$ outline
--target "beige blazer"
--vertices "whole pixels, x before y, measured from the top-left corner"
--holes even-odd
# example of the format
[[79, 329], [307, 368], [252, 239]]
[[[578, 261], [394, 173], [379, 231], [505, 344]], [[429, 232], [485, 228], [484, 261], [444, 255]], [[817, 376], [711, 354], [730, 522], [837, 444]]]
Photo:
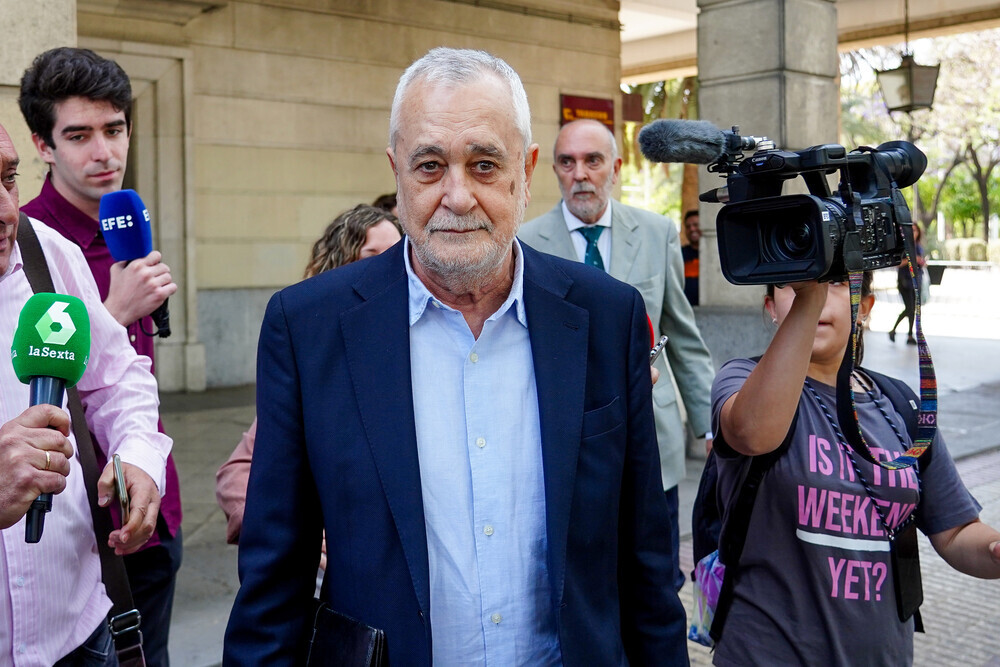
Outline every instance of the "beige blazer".
[[[635, 287], [641, 294], [657, 338], [664, 333], [669, 336], [669, 342], [657, 365], [663, 375], [653, 390], [654, 411], [661, 462], [661, 474], [664, 490], [672, 489], [685, 476], [685, 435], [676, 389], [665, 374], [668, 368], [673, 375], [685, 407], [689, 424], [694, 436], [700, 436], [710, 430], [710, 395], [714, 369], [709, 351], [697, 327], [693, 311], [684, 294], [683, 264], [677, 227], [665, 217], [612, 201], [611, 246], [610, 275]], [[518, 234], [520, 240], [537, 250], [571, 260], [579, 260], [564, 219], [560, 203], [551, 211], [522, 225]]]

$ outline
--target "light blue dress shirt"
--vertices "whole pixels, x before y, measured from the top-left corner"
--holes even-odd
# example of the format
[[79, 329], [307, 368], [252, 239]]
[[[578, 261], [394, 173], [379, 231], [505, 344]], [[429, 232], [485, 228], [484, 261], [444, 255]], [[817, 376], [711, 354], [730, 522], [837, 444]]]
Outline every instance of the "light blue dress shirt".
[[477, 341], [461, 313], [436, 300], [412, 270], [407, 239], [405, 259], [409, 283], [409, 320], [413, 400], [430, 573], [430, 613], [435, 665], [559, 665], [561, 658], [548, 571], [544, 482], [536, 384], [523, 298], [523, 256], [515, 240], [515, 278], [510, 294], [502, 306], [487, 320]]

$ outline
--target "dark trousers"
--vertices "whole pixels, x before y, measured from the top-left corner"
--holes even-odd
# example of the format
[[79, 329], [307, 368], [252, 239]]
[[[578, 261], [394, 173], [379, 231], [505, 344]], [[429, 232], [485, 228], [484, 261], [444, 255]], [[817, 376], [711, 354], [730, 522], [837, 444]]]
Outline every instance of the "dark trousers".
[[911, 285], [905, 288], [899, 287], [899, 293], [905, 307], [898, 317], [892, 329], [893, 333], [905, 317], [908, 321], [908, 336], [912, 336], [914, 324], [916, 295], [915, 291]]
[[674, 587], [676, 591], [680, 591], [686, 581], [686, 577], [681, 570], [679, 558], [679, 503], [678, 486], [674, 487], [665, 491], [665, 496], [667, 501], [668, 513], [668, 530], [671, 548], [671, 557], [672, 561], [671, 565], [674, 581]]
[[141, 629], [143, 637], [143, 650], [148, 667], [169, 667], [168, 639], [177, 572], [182, 561], [182, 537], [180, 528], [172, 538], [162, 524], [158, 531], [162, 543], [126, 556], [124, 560], [134, 601], [141, 615]]
[[118, 667], [119, 663], [114, 649], [109, 627], [107, 621], [102, 621], [98, 627], [82, 645], [56, 662], [54, 667]]

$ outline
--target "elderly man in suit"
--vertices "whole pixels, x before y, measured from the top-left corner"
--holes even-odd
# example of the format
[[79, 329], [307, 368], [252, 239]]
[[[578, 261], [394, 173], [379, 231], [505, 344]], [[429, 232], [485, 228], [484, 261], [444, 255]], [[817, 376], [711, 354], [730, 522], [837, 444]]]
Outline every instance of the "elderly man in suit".
[[334, 610], [385, 631], [392, 664], [611, 665], [687, 664], [684, 611], [670, 584], [670, 546], [661, 528], [667, 512], [660, 486], [652, 407], [645, 308], [637, 291], [585, 266], [535, 252], [514, 238], [525, 211], [539, 146], [531, 143], [528, 101], [517, 74], [503, 61], [482, 52], [434, 49], [403, 73], [392, 105], [388, 154], [396, 179], [404, 240], [383, 254], [307, 280], [274, 295], [264, 317], [258, 355], [258, 432], [239, 554], [241, 584], [226, 633], [226, 664], [302, 664], [311, 633], [313, 577], [325, 528], [328, 563], [320, 597]]
[[[611, 199], [612, 188], [618, 181], [621, 162], [613, 134], [605, 125], [593, 120], [578, 120], [561, 127], [554, 148], [554, 168], [563, 198], [561, 203], [544, 215], [522, 225], [518, 238], [537, 250], [596, 266], [639, 290], [657, 338], [662, 334], [670, 336], [665, 355], [683, 399], [693, 436], [710, 440], [710, 393], [714, 370], [709, 352], [697, 328], [693, 312], [684, 292], [684, 271], [677, 227], [663, 216], [624, 205]], [[668, 503], [670, 520], [666, 523], [674, 553], [673, 584], [678, 591], [686, 580], [676, 559], [679, 545], [677, 484], [685, 475], [685, 434], [674, 384], [665, 376], [654, 388], [653, 399], [663, 487]], [[667, 367], [662, 355], [656, 364], [663, 374]]]

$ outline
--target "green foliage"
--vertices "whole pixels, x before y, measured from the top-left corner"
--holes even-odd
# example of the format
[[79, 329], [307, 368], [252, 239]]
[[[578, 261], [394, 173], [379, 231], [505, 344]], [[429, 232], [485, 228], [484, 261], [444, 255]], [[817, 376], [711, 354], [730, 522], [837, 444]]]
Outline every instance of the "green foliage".
[[[683, 165], [651, 163], [643, 157], [637, 147], [637, 135], [641, 126], [627, 122], [623, 131], [623, 164], [621, 172], [622, 194], [622, 203], [665, 215], [675, 220], [680, 220], [681, 192], [683, 173]], [[644, 125], [662, 118], [697, 118], [697, 79], [690, 78], [675, 79], [623, 87], [624, 92], [641, 94], [643, 98]]]
[[981, 215], [980, 199], [977, 187], [968, 170], [964, 169], [955, 170], [943, 188], [942, 195], [941, 211], [951, 223], [956, 232], [962, 231], [961, 236], [966, 236], [965, 229], [971, 230]]
[[[1000, 204], [1000, 184], [995, 173], [1000, 165], [1000, 29], [913, 41], [909, 45], [919, 64], [941, 63], [933, 109], [889, 116], [875, 78], [875, 72], [898, 67], [902, 44], [861, 50], [841, 55], [842, 141], [849, 148], [861, 144], [875, 145], [891, 139], [907, 139], [917, 144], [928, 156], [928, 168], [916, 187], [920, 190], [919, 206], [914, 207], [914, 216], [929, 229], [933, 228], [938, 206], [947, 219], [948, 234], [988, 236], [989, 213]], [[986, 192], [985, 204], [979, 190]]]

